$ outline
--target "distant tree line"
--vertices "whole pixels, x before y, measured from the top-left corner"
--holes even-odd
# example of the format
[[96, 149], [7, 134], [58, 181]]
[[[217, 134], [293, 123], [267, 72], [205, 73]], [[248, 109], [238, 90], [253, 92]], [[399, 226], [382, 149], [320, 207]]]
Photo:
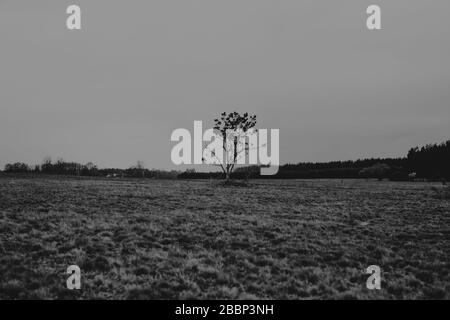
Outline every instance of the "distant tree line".
[[[231, 178], [236, 179], [256, 179], [260, 178], [267, 179], [340, 179], [373, 178], [389, 178], [393, 180], [408, 180], [408, 172], [404, 168], [407, 158], [390, 159], [371, 159], [352, 161], [337, 161], [326, 163], [310, 163], [287, 164], [280, 167], [277, 175], [267, 176], [260, 176], [260, 168], [255, 166], [238, 168], [231, 174]], [[179, 178], [188, 179], [220, 178], [222, 173], [218, 172], [204, 173], [198, 172], [186, 171], [179, 175]], [[380, 175], [378, 171], [373, 172], [368, 168], [376, 167], [381, 163], [384, 170], [389, 169]]]
[[443, 179], [450, 180], [450, 140], [440, 144], [431, 144], [418, 148], [412, 148], [408, 153], [407, 157], [409, 170], [417, 173], [417, 177], [433, 179]]
[[[414, 178], [450, 181], [450, 140], [440, 144], [431, 144], [410, 149], [406, 157], [400, 158], [376, 158], [351, 161], [336, 161], [324, 163], [310, 163], [286, 164], [280, 167], [278, 173], [272, 176], [260, 176], [260, 167], [256, 166], [238, 167], [231, 174], [232, 179], [254, 179], [261, 178], [268, 179], [272, 178], [279, 179], [313, 179], [320, 178], [327, 179], [368, 178], [387, 179], [399, 181]], [[110, 168], [100, 169], [92, 163], [82, 164], [60, 160], [52, 162], [50, 158], [46, 158], [41, 165], [32, 166], [22, 163], [7, 164], [4, 169], [4, 173], [26, 173], [60, 175], [111, 177], [175, 179], [216, 179], [223, 178], [223, 172], [197, 172], [191, 168], [181, 173], [177, 171], [152, 170], [146, 169], [141, 161], [127, 169]]]
[[[316, 179], [318, 178], [327, 179], [367, 178], [388, 179], [395, 181], [405, 181], [413, 178], [417, 178], [437, 180], [450, 180], [450, 140], [440, 144], [430, 144], [421, 148], [417, 147], [410, 150], [406, 157], [398, 158], [376, 158], [351, 161], [337, 161], [322, 163], [315, 163], [311, 162], [294, 164], [286, 164], [280, 167], [278, 173], [272, 176], [259, 176], [259, 167], [254, 166], [237, 168], [230, 177], [237, 179], [260, 178], [268, 179], [272, 178], [277, 179]], [[179, 175], [179, 178], [192, 179], [218, 178], [221, 174], [220, 172], [202, 173], [191, 171], [186, 171]]]
[[41, 165], [30, 166], [24, 163], [19, 162], [5, 165], [3, 173], [10, 173], [14, 174], [18, 173], [25, 174], [36, 174], [57, 175], [80, 176], [105, 177], [116, 178], [149, 178], [172, 179], [176, 179], [180, 172], [176, 171], [153, 170], [146, 169], [141, 161], [138, 161], [137, 164], [126, 169], [112, 168], [107, 168], [99, 169], [96, 165], [91, 162], [84, 164], [73, 162], [67, 162], [61, 159], [57, 160], [56, 162], [52, 162], [50, 158], [45, 158]]

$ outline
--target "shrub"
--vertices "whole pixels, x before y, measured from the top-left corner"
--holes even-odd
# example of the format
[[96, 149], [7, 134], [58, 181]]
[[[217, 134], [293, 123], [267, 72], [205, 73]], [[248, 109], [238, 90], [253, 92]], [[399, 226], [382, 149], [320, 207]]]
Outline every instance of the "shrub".
[[364, 178], [376, 178], [379, 180], [381, 180], [387, 177], [390, 170], [390, 167], [387, 165], [382, 163], [378, 163], [374, 165], [373, 166], [362, 169], [359, 173], [360, 176]]

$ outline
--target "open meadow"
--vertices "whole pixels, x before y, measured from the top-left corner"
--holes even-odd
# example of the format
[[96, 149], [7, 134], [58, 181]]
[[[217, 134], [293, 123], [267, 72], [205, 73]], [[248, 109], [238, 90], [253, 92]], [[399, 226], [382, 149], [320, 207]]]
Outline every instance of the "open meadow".
[[[450, 298], [450, 200], [434, 198], [433, 186], [440, 188], [440, 184], [424, 183], [353, 180], [256, 180], [246, 187], [220, 187], [217, 181], [143, 180], [42, 177], [0, 177], [0, 298], [28, 298], [209, 299], [265, 298], [270, 299], [335, 299], [356, 298], [361, 299]], [[381, 290], [367, 290], [365, 269], [370, 265], [380, 265], [382, 272]], [[81, 290], [66, 289], [67, 267], [74, 264], [81, 268]]]

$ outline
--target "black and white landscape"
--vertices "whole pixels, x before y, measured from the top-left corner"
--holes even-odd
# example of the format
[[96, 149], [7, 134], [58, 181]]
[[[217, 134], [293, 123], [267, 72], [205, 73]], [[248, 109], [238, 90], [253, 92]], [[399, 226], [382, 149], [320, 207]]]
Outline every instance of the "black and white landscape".
[[30, 1], [2, 0], [0, 10], [0, 299], [7, 299], [225, 299], [450, 299], [450, 74], [450, 3], [446, 0], [349, 1], [227, 0], [120, 1], [116, 0]]

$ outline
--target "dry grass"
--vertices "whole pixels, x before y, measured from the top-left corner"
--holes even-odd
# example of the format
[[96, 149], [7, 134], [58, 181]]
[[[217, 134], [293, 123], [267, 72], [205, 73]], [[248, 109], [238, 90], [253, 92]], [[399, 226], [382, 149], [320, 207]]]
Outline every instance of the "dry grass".
[[450, 200], [450, 184], [446, 185], [445, 185], [438, 187], [434, 186], [430, 189], [434, 191], [434, 197], [438, 199], [445, 199]]
[[[225, 187], [202, 181], [142, 181], [54, 178], [16, 179], [0, 177], [0, 298], [148, 298], [152, 299], [181, 298], [213, 299], [258, 298], [284, 299], [319, 298], [450, 298], [450, 200], [434, 199], [430, 184], [353, 181], [255, 181], [248, 187]], [[365, 268], [371, 264], [379, 265], [383, 272], [382, 288], [379, 292], [365, 289]], [[82, 291], [69, 291], [65, 286], [67, 265], [78, 264], [82, 270]]]

